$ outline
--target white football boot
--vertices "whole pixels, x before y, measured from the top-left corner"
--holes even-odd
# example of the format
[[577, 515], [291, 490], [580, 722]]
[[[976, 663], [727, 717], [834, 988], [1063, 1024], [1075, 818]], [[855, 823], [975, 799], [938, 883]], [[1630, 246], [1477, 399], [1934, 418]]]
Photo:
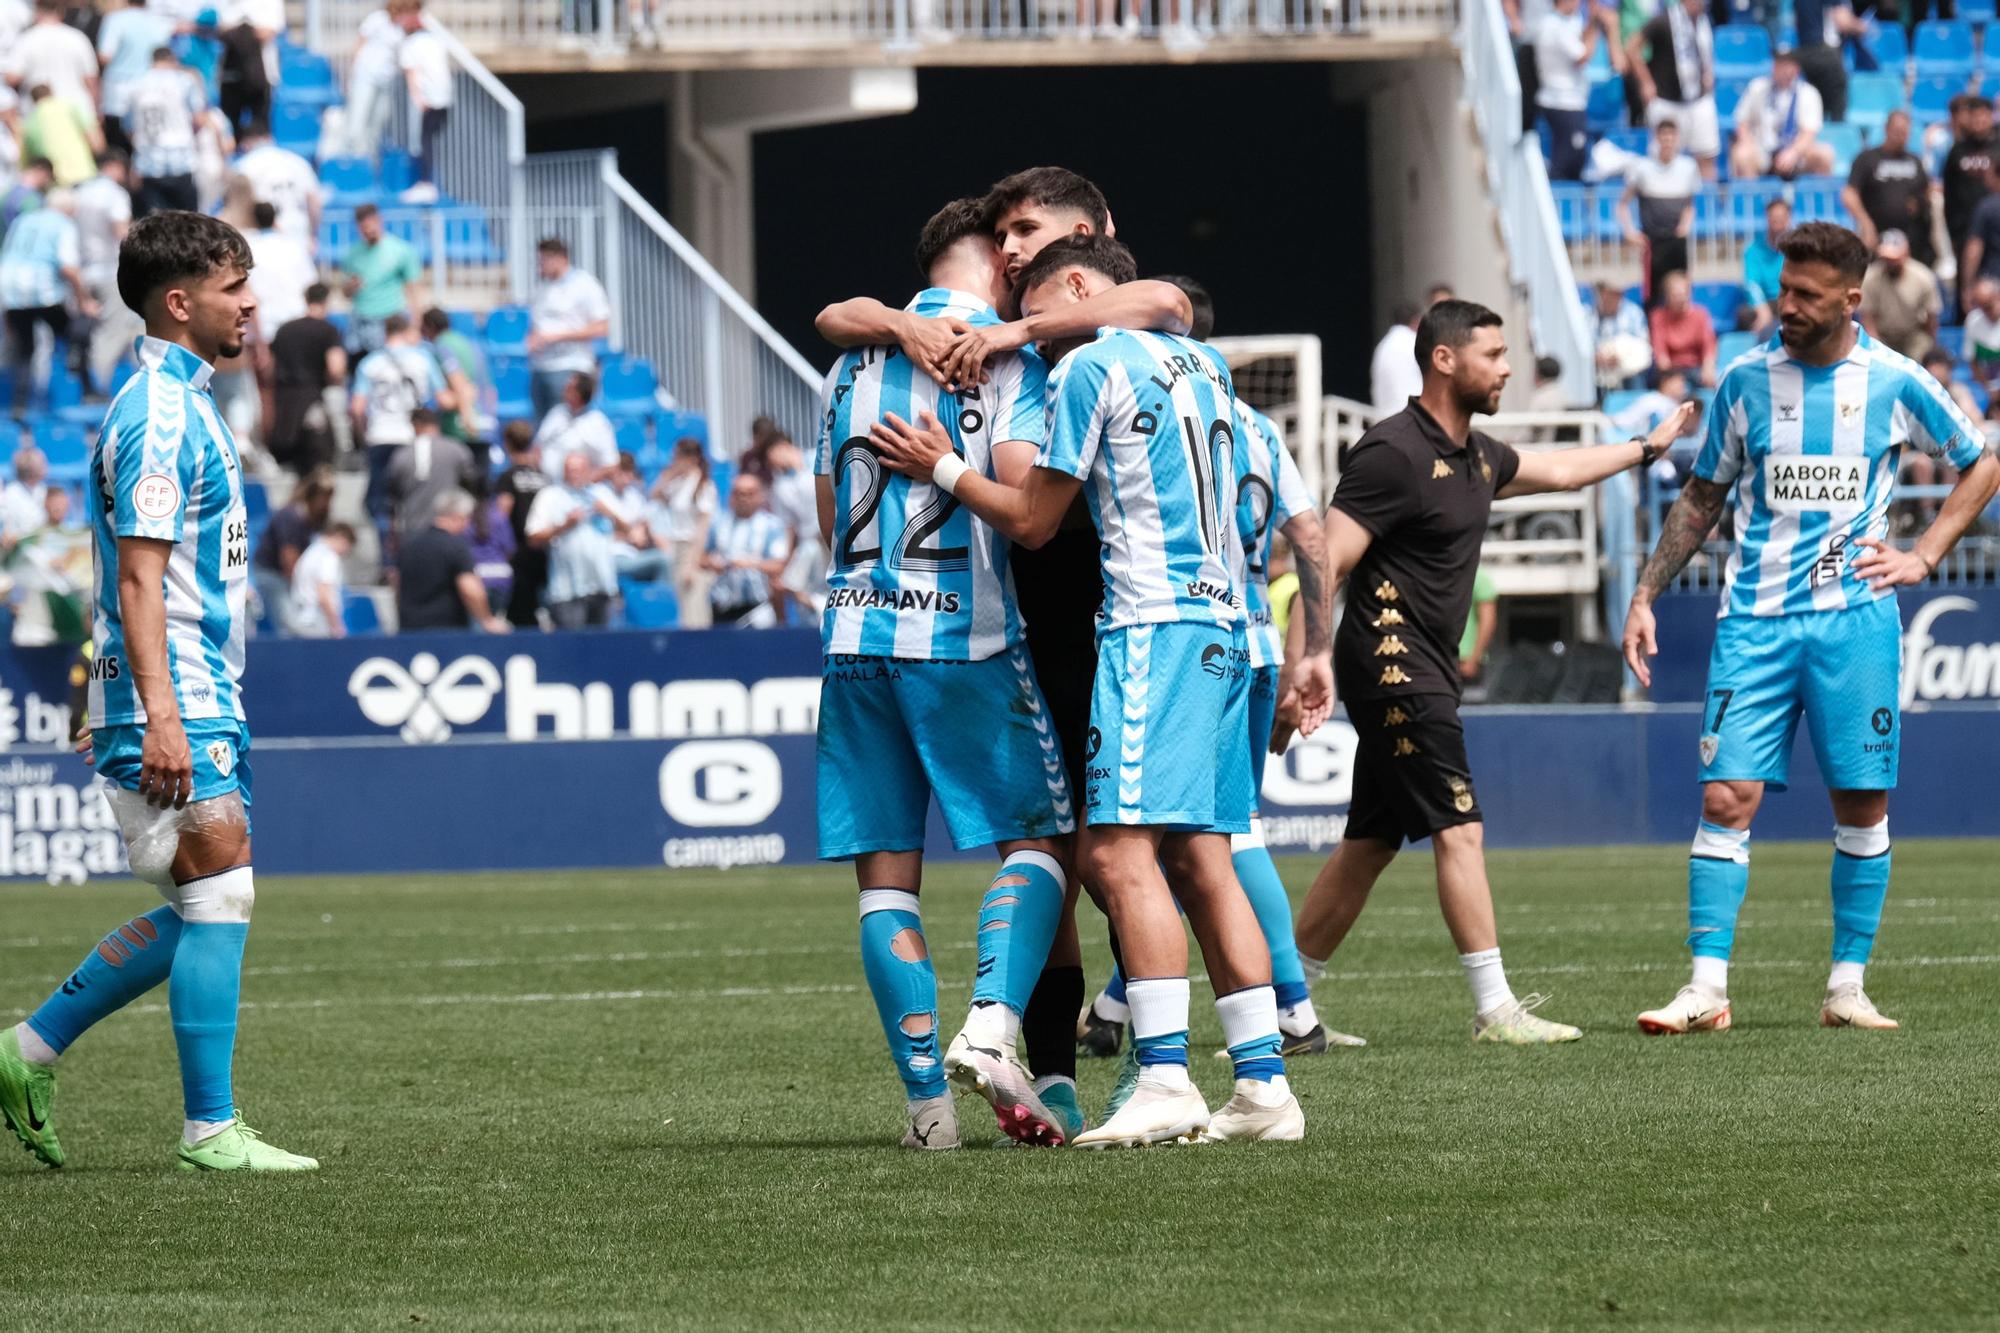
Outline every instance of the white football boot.
[[1240, 1079], [1235, 1081], [1234, 1094], [1224, 1106], [1213, 1113], [1198, 1142], [1205, 1143], [1272, 1141], [1298, 1141], [1304, 1137], [1305, 1121], [1301, 1107], [1287, 1087], [1281, 1092], [1267, 1081]]
[[1001, 1130], [1011, 1138], [1032, 1146], [1059, 1146], [1065, 1141], [1060, 1121], [1037, 1094], [1031, 1073], [1021, 1064], [1013, 1047], [976, 1045], [962, 1030], [949, 1046], [943, 1065], [948, 1082], [959, 1091], [979, 1096], [994, 1108]]
[[1820, 1015], [1822, 1027], [1850, 1027], [1874, 1030], [1897, 1030], [1900, 1026], [1899, 1022], [1882, 1015], [1858, 983], [1847, 983], [1831, 989], [1826, 993]]
[[1143, 1071], [1130, 1098], [1101, 1125], [1077, 1136], [1072, 1146], [1088, 1149], [1147, 1146], [1154, 1144], [1195, 1142], [1211, 1121], [1207, 1107], [1198, 1089], [1189, 1084], [1179, 1088], [1167, 1087]]
[[1674, 1035], [1705, 1031], [1722, 1032], [1732, 1028], [1731, 1003], [1724, 993], [1706, 985], [1691, 982], [1682, 988], [1668, 1005], [1638, 1014], [1637, 1021], [1640, 1030], [1649, 1035]]
[[900, 1143], [904, 1148], [935, 1151], [955, 1149], [960, 1146], [954, 1106], [951, 1095], [947, 1093], [940, 1096], [907, 1102], [906, 1106], [909, 1128]]
[[1533, 1012], [1551, 997], [1540, 994], [1530, 994], [1474, 1017], [1473, 1040], [1523, 1046], [1530, 1045], [1562, 1043], [1579, 1040], [1582, 1034], [1580, 1028], [1540, 1018]]

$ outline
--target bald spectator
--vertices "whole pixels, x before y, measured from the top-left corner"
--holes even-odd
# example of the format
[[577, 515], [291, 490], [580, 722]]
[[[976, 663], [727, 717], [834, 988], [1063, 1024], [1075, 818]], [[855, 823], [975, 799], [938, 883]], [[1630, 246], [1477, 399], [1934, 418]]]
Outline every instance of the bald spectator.
[[1910, 258], [1929, 270], [1935, 263], [1931, 183], [1922, 159], [1908, 147], [1912, 121], [1906, 110], [1898, 109], [1889, 114], [1880, 144], [1862, 151], [1855, 159], [1841, 197], [1863, 243], [1873, 248], [1885, 231], [1896, 230], [1906, 234]]
[[1891, 229], [1882, 233], [1875, 258], [1863, 279], [1860, 316], [1863, 326], [1886, 346], [1919, 362], [1934, 347], [1942, 302], [1937, 278], [1931, 270], [1911, 257], [1911, 246], [1903, 232]]

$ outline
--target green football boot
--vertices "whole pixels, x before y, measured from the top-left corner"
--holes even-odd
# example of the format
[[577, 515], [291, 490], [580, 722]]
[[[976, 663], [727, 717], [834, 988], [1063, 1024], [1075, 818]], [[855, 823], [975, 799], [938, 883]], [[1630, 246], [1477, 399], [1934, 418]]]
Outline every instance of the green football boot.
[[1135, 1041], [1127, 1041], [1124, 1051], [1120, 1058], [1117, 1080], [1104, 1112], [1103, 1121], [1110, 1121], [1132, 1096], [1136, 1088], [1141, 1070]]
[[249, 1129], [239, 1118], [231, 1121], [224, 1129], [194, 1145], [181, 1144], [177, 1156], [177, 1168], [184, 1172], [209, 1171], [248, 1171], [293, 1172], [318, 1170], [316, 1159], [290, 1153], [267, 1144], [256, 1131]]
[[0, 1037], [0, 1114], [27, 1150], [51, 1167], [62, 1167], [66, 1159], [52, 1122], [52, 1110], [57, 1076], [52, 1068], [31, 1063], [22, 1056], [16, 1031], [10, 1026]]

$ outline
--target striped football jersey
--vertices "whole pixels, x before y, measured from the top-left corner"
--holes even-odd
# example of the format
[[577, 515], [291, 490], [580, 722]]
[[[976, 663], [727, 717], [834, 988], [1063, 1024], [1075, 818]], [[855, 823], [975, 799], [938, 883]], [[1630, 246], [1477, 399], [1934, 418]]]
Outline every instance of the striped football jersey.
[[1239, 399], [1235, 404], [1238, 427], [1235, 516], [1243, 560], [1235, 578], [1245, 598], [1250, 664], [1254, 669], [1283, 664], [1283, 634], [1273, 622], [1268, 566], [1275, 533], [1295, 516], [1313, 509], [1312, 500], [1275, 422]]

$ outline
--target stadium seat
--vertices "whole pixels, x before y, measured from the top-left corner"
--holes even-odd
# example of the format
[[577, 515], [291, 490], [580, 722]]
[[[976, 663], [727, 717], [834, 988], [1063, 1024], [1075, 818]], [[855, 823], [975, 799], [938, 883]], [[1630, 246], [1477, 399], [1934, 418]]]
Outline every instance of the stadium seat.
[[373, 597], [363, 592], [350, 590], [346, 593], [343, 608], [343, 619], [347, 632], [351, 635], [382, 633], [383, 627], [379, 609]]
[[1888, 114], [1904, 105], [1903, 78], [1898, 74], [1876, 73], [1860, 73], [1850, 76], [1848, 90], [1847, 122], [1862, 131], [1870, 143], [1880, 142]]
[[1970, 23], [1955, 19], [1928, 21], [1917, 26], [1914, 45], [1915, 73], [1919, 78], [1936, 77], [1955, 78], [1962, 82], [1969, 79], [1975, 71], [1977, 60]]
[[1773, 52], [1770, 34], [1760, 26], [1733, 23], [1714, 30], [1713, 39], [1714, 71], [1716, 79], [1750, 79], [1768, 73], [1772, 62]]
[[1747, 81], [1736, 79], [1725, 80], [1718, 78], [1714, 93], [1714, 98], [1719, 120], [1725, 124], [1732, 123]]
[[1846, 182], [1843, 176], [1800, 176], [1792, 182], [1792, 198], [1795, 222], [1824, 221], [1847, 225], [1849, 218], [1839, 195]]
[[1865, 145], [1859, 127], [1847, 122], [1834, 122], [1823, 125], [1819, 135], [1820, 140], [1833, 150], [1835, 157], [1834, 173], [1844, 177]]
[[1549, 185], [1564, 240], [1569, 245], [1582, 245], [1589, 237], [1588, 219], [1593, 189], [1580, 182], [1562, 181], [1551, 181]]
[[495, 389], [496, 400], [495, 413], [501, 421], [523, 420], [534, 421], [530, 371], [524, 357], [489, 354], [489, 369]]
[[322, 56], [307, 52], [288, 58], [281, 55], [281, 80], [273, 89], [275, 106], [298, 105], [317, 111], [337, 104], [342, 100], [331, 63]]
[[52, 417], [34, 419], [32, 426], [35, 442], [47, 459], [49, 478], [61, 484], [76, 484], [88, 476], [88, 436], [83, 428]]
[[651, 364], [643, 359], [629, 356], [618, 356], [603, 365], [600, 386], [600, 406], [605, 413], [615, 419], [649, 416], [655, 408], [656, 375]]
[[[680, 439], [691, 438], [700, 442], [706, 451], [710, 445], [710, 434], [707, 419], [702, 414], [684, 411], [662, 410], [656, 419], [656, 435], [662, 448], [670, 451]], [[718, 489], [724, 484], [718, 480]]]
[[332, 158], [321, 164], [319, 171], [321, 181], [329, 193], [328, 204], [331, 208], [352, 208], [363, 203], [381, 203], [383, 192], [370, 165], [366, 160], [355, 158]]
[[310, 160], [316, 156], [321, 130], [321, 118], [319, 108], [301, 104], [280, 102], [273, 106], [273, 137], [279, 145]]
[[1622, 413], [1643, 397], [1646, 391], [1642, 390], [1613, 390], [1605, 394], [1602, 406], [1604, 413], [1609, 416], [1615, 417]]
[[645, 420], [628, 418], [616, 422], [615, 430], [617, 446], [621, 452], [634, 454], [635, 461], [650, 450]]
[[442, 215], [445, 237], [446, 260], [453, 265], [499, 265], [506, 257], [494, 240], [484, 211], [474, 206], [448, 205], [442, 198], [437, 206]]
[[1978, 29], [1983, 29], [1996, 18], [1996, 0], [1959, 0], [1957, 7], [1957, 17]]
[[489, 354], [498, 357], [525, 357], [527, 353], [527, 338], [530, 326], [529, 312], [522, 306], [500, 306], [489, 312], [484, 332], [484, 337]]
[[1608, 140], [1623, 151], [1637, 155], [1645, 155], [1650, 149], [1650, 133], [1641, 126], [1613, 131], [1604, 136]]
[[1918, 77], [1913, 87], [1910, 102], [1913, 117], [1920, 119], [1937, 119], [1947, 116], [1951, 99], [1964, 90], [1964, 79], [1947, 76]]
[[1586, 111], [1588, 128], [1591, 133], [1604, 134], [1624, 127], [1626, 122], [1625, 90], [1621, 81], [1613, 79], [1592, 85], [1589, 93]]
[[332, 324], [345, 340], [350, 333], [351, 319], [349, 312], [345, 311], [329, 311], [326, 317], [328, 322]]
[[1738, 312], [1748, 299], [1745, 289], [1736, 282], [1696, 282], [1692, 288], [1693, 300], [1708, 310], [1718, 331], [1734, 330]]
[[482, 338], [483, 315], [476, 311], [461, 309], [447, 311], [448, 318], [452, 329], [476, 341]]
[[379, 176], [382, 188], [388, 193], [399, 194], [416, 183], [416, 170], [413, 156], [403, 148], [385, 147], [381, 154]]
[[1883, 72], [1900, 75], [1907, 67], [1909, 59], [1907, 35], [1899, 22], [1873, 24], [1867, 44]]
[[1753, 332], [1732, 331], [1720, 333], [1718, 338], [1717, 363], [1719, 367], [1725, 367], [1733, 361], [1758, 345], [1758, 339]]
[[671, 629], [678, 625], [678, 606], [673, 587], [669, 581], [638, 581], [620, 580], [625, 624], [633, 629]]
[[1963, 362], [1965, 358], [1966, 344], [1966, 334], [1963, 326], [1955, 325], [1943, 325], [1938, 328], [1935, 339], [1937, 345], [1949, 352], [1957, 360]]

